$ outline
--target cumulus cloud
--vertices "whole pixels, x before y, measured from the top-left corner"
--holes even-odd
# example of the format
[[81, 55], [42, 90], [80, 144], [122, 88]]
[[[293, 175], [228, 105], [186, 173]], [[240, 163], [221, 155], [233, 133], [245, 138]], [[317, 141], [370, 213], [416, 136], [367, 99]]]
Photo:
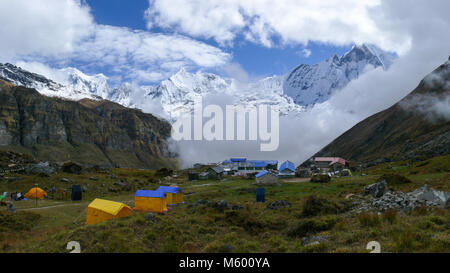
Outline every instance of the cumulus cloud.
[[81, 70], [109, 70], [114, 75], [121, 74], [123, 79], [130, 81], [156, 82], [168, 77], [182, 66], [193, 69], [212, 68], [226, 64], [232, 56], [218, 48], [182, 35], [172, 34], [161, 34], [135, 30], [124, 27], [120, 27], [96, 24], [93, 19], [88, 5], [76, 0], [61, 1], [57, 0], [17, 0], [13, 1], [0, 1], [0, 36], [2, 40], [0, 47], [1, 54], [0, 61], [7, 61], [11, 62], [24, 61], [32, 64], [42, 72], [44, 67], [38, 67], [38, 63], [62, 67], [71, 62], [76, 62]]
[[42, 56], [56, 57], [60, 54], [66, 54], [72, 52], [77, 41], [84, 38], [91, 33], [93, 26], [93, 19], [90, 13], [89, 7], [76, 0], [69, 1], [51, 0], [34, 0], [32, 1], [17, 0], [13, 1], [0, 1], [0, 38], [1, 36], [0, 50], [2, 53], [0, 58], [5, 59], [16, 57], [19, 55], [38, 54]]
[[274, 38], [280, 38], [284, 44], [294, 43], [307, 45], [309, 41], [314, 41], [342, 45], [365, 42], [375, 44], [384, 49], [400, 52], [406, 51], [410, 45], [408, 37], [405, 33], [392, 32], [389, 28], [381, 28], [372, 15], [373, 11], [381, 5], [382, 0], [323, 0], [319, 1], [301, 0], [280, 0], [275, 2], [267, 0], [232, 0], [224, 1], [220, 0], [198, 1], [176, 0], [169, 1], [161, 0], [149, 0], [150, 6], [146, 13], [147, 24], [148, 28], [159, 27], [176, 30], [192, 36], [210, 39], [211, 38], [224, 45], [231, 44], [235, 38], [241, 36], [250, 41], [262, 44], [267, 47], [278, 46], [274, 42]]

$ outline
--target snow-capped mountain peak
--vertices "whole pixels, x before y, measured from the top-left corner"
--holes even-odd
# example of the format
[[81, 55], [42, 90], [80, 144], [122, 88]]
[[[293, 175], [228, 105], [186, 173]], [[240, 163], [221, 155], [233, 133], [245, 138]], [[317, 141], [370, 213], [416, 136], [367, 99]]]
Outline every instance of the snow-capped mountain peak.
[[292, 71], [287, 77], [284, 87], [285, 94], [293, 98], [297, 104], [306, 106], [326, 101], [335, 91], [344, 87], [351, 81], [359, 77], [365, 70], [368, 65], [375, 67], [381, 67], [387, 70], [394, 60], [395, 56], [389, 53], [385, 52], [373, 45], [363, 44], [359, 46], [353, 46], [352, 49], [340, 57], [335, 54], [325, 61], [317, 64], [312, 65], [302, 64]]
[[62, 97], [77, 100], [84, 98], [99, 99], [107, 99], [129, 107], [152, 111], [156, 110], [162, 113], [154, 113], [167, 118], [172, 122], [176, 120], [184, 113], [192, 112], [195, 104], [210, 96], [219, 94], [221, 99], [220, 103], [240, 104], [247, 107], [265, 104], [278, 106], [282, 114], [301, 112], [308, 106], [323, 102], [329, 99], [335, 91], [342, 88], [365, 72], [367, 65], [376, 68], [388, 69], [392, 63], [395, 56], [372, 45], [364, 44], [354, 46], [346, 53], [341, 56], [335, 54], [326, 60], [316, 64], [302, 64], [286, 75], [276, 75], [249, 83], [243, 83], [237, 80], [199, 71], [192, 73], [188, 71], [183, 67], [175, 74], [155, 86], [138, 86], [134, 84], [125, 83], [116, 88], [112, 89], [108, 86], [108, 77], [102, 74], [87, 75], [75, 68], [71, 67], [58, 70], [59, 82], [47, 79], [43, 76], [29, 72], [10, 64], [0, 65], [0, 77], [17, 84], [33, 88], [46, 95]]

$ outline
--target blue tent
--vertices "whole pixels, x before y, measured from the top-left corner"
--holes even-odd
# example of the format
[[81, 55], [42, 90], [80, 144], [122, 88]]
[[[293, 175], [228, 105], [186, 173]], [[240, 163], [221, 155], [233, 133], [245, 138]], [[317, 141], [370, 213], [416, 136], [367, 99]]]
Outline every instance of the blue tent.
[[293, 172], [297, 171], [296, 170], [294, 163], [293, 163], [289, 161], [285, 161], [285, 162], [281, 164], [279, 171], [279, 173], [283, 173], [281, 172], [287, 169]]
[[165, 192], [157, 190], [156, 191], [148, 190], [137, 190], [137, 191], [134, 196], [137, 197], [144, 197], [159, 198], [163, 199], [165, 194]]
[[267, 174], [271, 174], [269, 171], [265, 170], [263, 171], [262, 171], [255, 175], [257, 176], [254, 177], [258, 178], [263, 176]]

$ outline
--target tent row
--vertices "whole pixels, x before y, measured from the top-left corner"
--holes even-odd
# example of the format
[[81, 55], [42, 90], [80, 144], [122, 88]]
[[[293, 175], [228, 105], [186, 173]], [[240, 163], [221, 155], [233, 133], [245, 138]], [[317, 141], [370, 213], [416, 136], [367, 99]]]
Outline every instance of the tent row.
[[[138, 190], [134, 196], [134, 211], [155, 212], [160, 212], [160, 213], [168, 211], [167, 206], [183, 203], [183, 191], [177, 187], [160, 186], [157, 190]], [[108, 220], [131, 216], [132, 208], [122, 203], [100, 199], [96, 199], [90, 203], [87, 209], [86, 224], [96, 224]]]
[[[30, 199], [38, 199], [42, 200], [48, 198], [48, 194], [42, 189], [38, 187], [35, 187], [31, 189], [24, 195], [25, 198]], [[82, 187], [79, 185], [73, 185], [72, 188], [71, 200], [74, 201], [78, 201], [82, 200]]]

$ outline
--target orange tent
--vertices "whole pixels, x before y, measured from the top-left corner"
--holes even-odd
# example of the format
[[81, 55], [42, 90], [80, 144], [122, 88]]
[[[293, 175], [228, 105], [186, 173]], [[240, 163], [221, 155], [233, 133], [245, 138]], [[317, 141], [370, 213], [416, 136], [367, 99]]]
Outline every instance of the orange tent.
[[40, 188], [36, 187], [31, 189], [24, 195], [25, 198], [32, 199], [43, 199], [47, 197], [47, 193], [43, 190]]

